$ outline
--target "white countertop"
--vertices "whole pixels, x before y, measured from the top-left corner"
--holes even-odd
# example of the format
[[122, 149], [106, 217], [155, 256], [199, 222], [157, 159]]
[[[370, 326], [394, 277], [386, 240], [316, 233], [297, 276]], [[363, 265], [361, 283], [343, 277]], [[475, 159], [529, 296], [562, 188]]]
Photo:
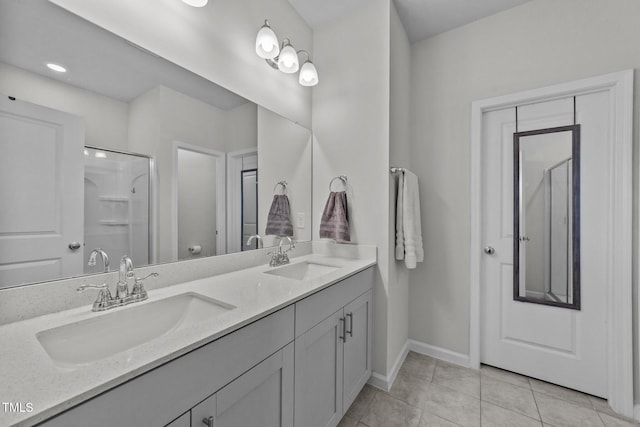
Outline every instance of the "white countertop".
[[[292, 259], [291, 264], [309, 260], [340, 266], [337, 270], [313, 279], [302, 281], [264, 273], [273, 268], [264, 265], [166, 287], [151, 291], [147, 301], [98, 313], [92, 312], [89, 305], [0, 326], [0, 402], [31, 404], [33, 412], [7, 412], [0, 405], [0, 426], [32, 425], [42, 421], [139, 375], [223, 336], [375, 264], [375, 258], [353, 259], [311, 254]], [[208, 321], [197, 323], [191, 328], [168, 333], [128, 350], [72, 370], [56, 366], [36, 338], [36, 333], [78, 321], [115, 312], [187, 292], [194, 292], [238, 307]]]

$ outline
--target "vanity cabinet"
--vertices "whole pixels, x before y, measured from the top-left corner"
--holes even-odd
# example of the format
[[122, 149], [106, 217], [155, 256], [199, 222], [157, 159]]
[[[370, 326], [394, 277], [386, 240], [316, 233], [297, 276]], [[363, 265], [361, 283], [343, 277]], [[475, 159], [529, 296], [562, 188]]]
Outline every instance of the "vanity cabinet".
[[250, 370], [196, 406], [191, 411], [191, 427], [201, 427], [209, 425], [217, 427], [293, 427], [293, 403], [294, 347], [291, 343]]
[[[330, 287], [296, 304], [295, 377], [295, 425], [301, 427], [332, 427], [337, 425], [342, 417], [371, 375], [372, 299], [373, 269], [368, 269], [341, 282], [339, 286]], [[337, 307], [335, 311], [326, 317], [326, 313]], [[305, 331], [305, 327], [312, 323], [316, 324]]]
[[191, 425], [191, 412], [189, 411], [184, 414], [166, 426], [164, 427], [190, 427]]
[[160, 427], [177, 421], [175, 417], [192, 409], [205, 399], [241, 378], [272, 355], [277, 354], [294, 340], [294, 308], [292, 304], [281, 310], [156, 368], [46, 421], [42, 425], [48, 427], [98, 427], [115, 426]]
[[46, 427], [160, 426], [173, 427], [202, 427], [210, 424], [216, 427], [293, 427], [336, 426], [371, 374], [371, 348], [373, 268], [368, 268], [291, 305], [155, 368], [72, 408], [40, 424]]

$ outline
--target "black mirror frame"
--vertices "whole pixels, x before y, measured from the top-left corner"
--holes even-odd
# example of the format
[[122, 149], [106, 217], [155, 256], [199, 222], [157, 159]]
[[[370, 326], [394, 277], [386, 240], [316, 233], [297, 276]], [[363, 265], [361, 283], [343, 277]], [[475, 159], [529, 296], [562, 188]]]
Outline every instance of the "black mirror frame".
[[[513, 299], [517, 301], [561, 307], [578, 310], [581, 306], [580, 282], [580, 155], [580, 124], [542, 129], [513, 133], [514, 196], [513, 203], [514, 226], [513, 239]], [[573, 303], [567, 303], [520, 296], [519, 289], [519, 259], [520, 223], [519, 201], [520, 197], [519, 180], [520, 171], [519, 156], [520, 138], [523, 137], [544, 134], [563, 132], [572, 131], [572, 188], [572, 198], [573, 218], [572, 231], [573, 235], [572, 242], [572, 263], [573, 273], [572, 277]]]

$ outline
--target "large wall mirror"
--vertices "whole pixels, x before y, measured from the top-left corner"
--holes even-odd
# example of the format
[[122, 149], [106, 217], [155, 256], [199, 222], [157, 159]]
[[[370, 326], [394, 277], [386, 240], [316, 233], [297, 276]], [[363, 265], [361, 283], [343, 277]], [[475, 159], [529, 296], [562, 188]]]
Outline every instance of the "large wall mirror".
[[[0, 239], [0, 288], [100, 272], [106, 268], [99, 256], [90, 257], [96, 247], [107, 253], [113, 271], [122, 255], [131, 255], [136, 266], [177, 261], [255, 249], [257, 244], [246, 245], [248, 236], [265, 233], [267, 216], [275, 194], [288, 196], [295, 241], [311, 240], [311, 170], [312, 142], [311, 131], [43, 0], [7, 0], [0, 3]], [[65, 66], [66, 72], [48, 69], [47, 62]], [[263, 239], [265, 246], [277, 243], [274, 235]]]
[[580, 125], [575, 125], [514, 133], [514, 300], [580, 309], [580, 166], [579, 158], [580, 142]]

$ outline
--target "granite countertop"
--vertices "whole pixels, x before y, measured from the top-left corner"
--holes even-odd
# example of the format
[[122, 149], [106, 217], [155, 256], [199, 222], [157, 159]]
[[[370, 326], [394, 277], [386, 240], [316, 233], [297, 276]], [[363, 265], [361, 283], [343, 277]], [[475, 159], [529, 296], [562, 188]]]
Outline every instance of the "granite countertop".
[[[84, 401], [223, 336], [375, 264], [375, 257], [354, 259], [315, 254], [293, 258], [291, 264], [307, 261], [313, 261], [339, 267], [336, 271], [308, 280], [297, 280], [264, 273], [274, 268], [263, 265], [152, 290], [147, 301], [97, 313], [92, 312], [89, 305], [0, 326], [0, 340], [2, 344], [0, 370], [0, 401], [22, 404], [23, 411], [8, 411], [0, 406], [0, 426], [33, 425], [62, 412]], [[190, 328], [174, 330], [135, 347], [89, 364], [68, 368], [55, 363], [46, 352], [36, 337], [36, 333], [64, 325], [101, 316], [189, 292], [218, 300], [237, 307], [211, 319], [196, 323]]]

